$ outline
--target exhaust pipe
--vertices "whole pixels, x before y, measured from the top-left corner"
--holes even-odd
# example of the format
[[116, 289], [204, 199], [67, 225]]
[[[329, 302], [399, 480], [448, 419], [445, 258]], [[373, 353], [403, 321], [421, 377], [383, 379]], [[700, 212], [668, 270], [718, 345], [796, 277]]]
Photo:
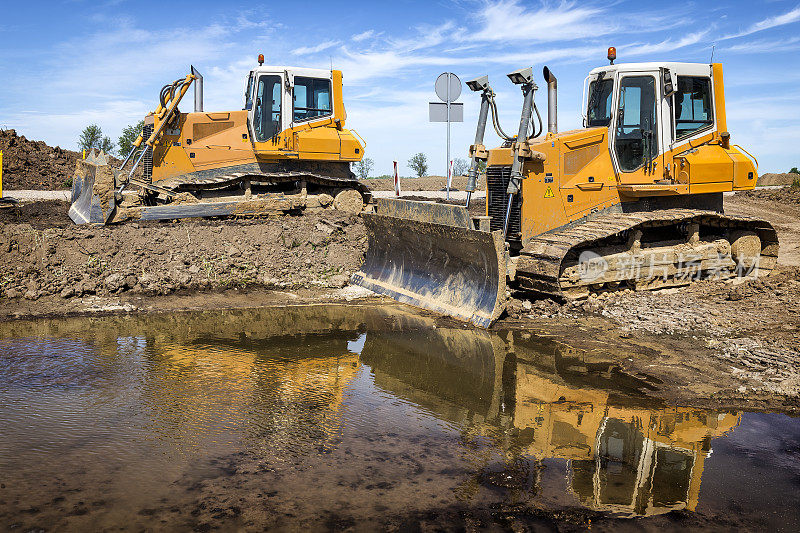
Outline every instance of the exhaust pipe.
[[548, 132], [554, 134], [558, 133], [557, 124], [557, 79], [546, 65], [543, 69], [543, 75], [548, 87]]
[[196, 77], [194, 89], [194, 112], [203, 112], [203, 76], [196, 70], [194, 66], [191, 66], [191, 73]]

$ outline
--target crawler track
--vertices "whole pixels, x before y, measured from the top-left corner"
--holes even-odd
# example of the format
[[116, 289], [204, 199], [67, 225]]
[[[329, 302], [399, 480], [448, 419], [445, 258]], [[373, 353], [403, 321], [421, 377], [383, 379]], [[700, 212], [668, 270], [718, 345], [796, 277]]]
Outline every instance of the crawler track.
[[[742, 234], [757, 235], [760, 240], [760, 253], [748, 268], [747, 274], [766, 275], [776, 266], [778, 251], [778, 241], [776, 231], [769, 222], [745, 216], [731, 216], [707, 211], [687, 209], [670, 209], [645, 212], [602, 215], [582, 223], [542, 234], [529, 241], [521, 251], [517, 264], [515, 284], [521, 288], [564, 298], [581, 298], [593, 292], [623, 288], [642, 290], [689, 284], [692, 280], [707, 277], [731, 277], [743, 272], [735, 260], [736, 248], [731, 253], [731, 243]], [[584, 275], [586, 253], [598, 264], [603, 263], [608, 270], [598, 276]], [[694, 231], [695, 239], [675, 240], [674, 235], [681, 233]], [[631, 268], [619, 269], [624, 259]]]
[[245, 172], [203, 177], [187, 176], [162, 181], [157, 184], [162, 187], [176, 192], [189, 191], [211, 191], [229, 188], [249, 181], [253, 185], [278, 186], [295, 182], [305, 181], [307, 185], [312, 185], [321, 192], [333, 192], [343, 189], [353, 189], [358, 191], [364, 199], [365, 205], [371, 198], [371, 193], [368, 187], [354, 178], [344, 178], [328, 176], [302, 171], [290, 171], [286, 172]]

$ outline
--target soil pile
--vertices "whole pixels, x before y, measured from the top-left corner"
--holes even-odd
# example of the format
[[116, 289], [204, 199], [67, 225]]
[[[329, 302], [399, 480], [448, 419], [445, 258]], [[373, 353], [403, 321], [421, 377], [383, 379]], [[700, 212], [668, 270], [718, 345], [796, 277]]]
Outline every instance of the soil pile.
[[792, 173], [766, 173], [759, 176], [757, 182], [757, 186], [767, 186], [790, 185], [794, 182], [794, 180], [800, 179], [800, 174]]
[[[7, 223], [0, 228], [0, 297], [35, 299], [55, 294], [67, 299], [94, 294], [102, 296], [130, 291], [148, 295], [169, 294], [182, 289], [219, 290], [236, 287], [291, 288], [314, 287], [343, 287], [362, 261], [366, 247], [366, 236], [363, 224], [357, 216], [327, 212], [320, 214], [252, 220], [190, 221], [167, 223], [139, 223], [101, 227], [69, 226], [40, 229], [28, 223]], [[61, 203], [65, 213], [67, 204]]]
[[23, 136], [18, 135], [14, 129], [9, 130], [0, 130], [0, 149], [3, 153], [3, 188], [9, 190], [31, 189], [48, 190], [67, 189], [71, 187], [71, 180], [75, 170], [75, 161], [79, 158], [80, 153], [58, 147], [50, 147], [42, 141], [32, 141]]
[[765, 200], [772, 202], [794, 205], [800, 204], [800, 188], [787, 187], [789, 188], [777, 189], [755, 190], [738, 193], [736, 195], [742, 195], [743, 198], [752, 199]]
[[[445, 189], [447, 182], [446, 177], [442, 176], [427, 176], [419, 178], [400, 178], [400, 183], [401, 191], [436, 191]], [[394, 182], [392, 178], [372, 178], [364, 180], [359, 180], [373, 190], [379, 191], [386, 190], [394, 190]], [[462, 176], [452, 177], [451, 186], [451, 190], [465, 190], [467, 182], [467, 177]], [[480, 175], [477, 185], [477, 190], [483, 190], [485, 181], [484, 177]]]

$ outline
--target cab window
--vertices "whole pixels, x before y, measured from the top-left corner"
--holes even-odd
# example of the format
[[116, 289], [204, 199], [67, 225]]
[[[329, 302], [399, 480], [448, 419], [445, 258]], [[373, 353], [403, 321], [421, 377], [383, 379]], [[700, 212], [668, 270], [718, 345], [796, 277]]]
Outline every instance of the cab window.
[[331, 98], [331, 84], [330, 80], [325, 79], [301, 77], [295, 77], [294, 94], [293, 100], [294, 104], [293, 116], [295, 121], [302, 121], [327, 116], [332, 114]]
[[696, 77], [678, 76], [677, 90], [674, 96], [674, 111], [676, 131], [676, 140], [687, 138], [691, 136], [696, 132], [713, 125], [713, 117], [711, 99], [711, 79], [706, 77]]
[[254, 118], [254, 125], [256, 140], [262, 142], [275, 137], [281, 132], [281, 98], [282, 82], [280, 76], [272, 75], [265, 75], [259, 77], [256, 95]]
[[613, 78], [597, 81], [591, 81], [589, 88], [589, 97], [587, 114], [589, 127], [598, 126], [608, 126], [611, 120], [612, 104]]
[[621, 170], [630, 172], [639, 168], [647, 161], [652, 160], [658, 153], [657, 139], [655, 78], [651, 76], [632, 76], [623, 78], [620, 84], [619, 100], [617, 114], [614, 146]]

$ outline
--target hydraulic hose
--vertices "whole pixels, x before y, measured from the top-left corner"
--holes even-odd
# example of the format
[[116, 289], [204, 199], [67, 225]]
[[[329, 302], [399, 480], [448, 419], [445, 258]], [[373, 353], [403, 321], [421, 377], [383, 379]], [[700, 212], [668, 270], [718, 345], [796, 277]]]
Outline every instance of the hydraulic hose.
[[490, 106], [491, 110], [493, 127], [498, 135], [506, 141], [512, 141], [513, 137], [508, 136], [502, 129], [499, 123], [498, 114], [496, 103], [493, 97], [490, 100]]
[[536, 114], [538, 121], [539, 129], [537, 133], [535, 127], [531, 121], [532, 128], [533, 130], [533, 134], [530, 138], [536, 138], [540, 136], [543, 132], [543, 122], [538, 108], [534, 102], [533, 108]]

